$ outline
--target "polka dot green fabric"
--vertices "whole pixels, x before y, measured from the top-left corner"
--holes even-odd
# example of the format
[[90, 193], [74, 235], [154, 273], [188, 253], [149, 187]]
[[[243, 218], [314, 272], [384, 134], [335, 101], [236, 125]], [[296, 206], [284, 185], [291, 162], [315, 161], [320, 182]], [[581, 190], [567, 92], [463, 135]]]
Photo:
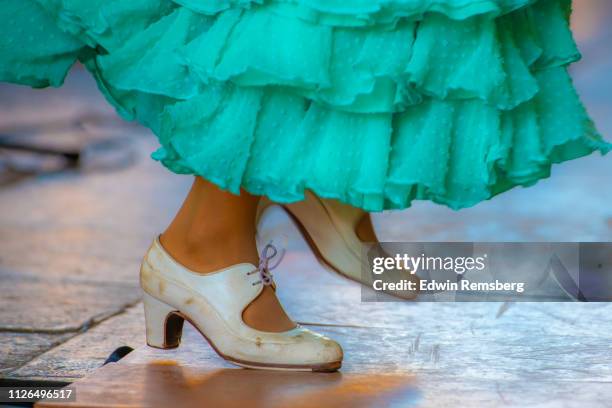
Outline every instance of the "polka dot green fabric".
[[518, 185], [527, 186], [550, 175], [551, 165], [599, 151], [606, 154], [612, 147], [599, 136], [574, 89], [566, 67], [580, 57], [569, 28], [571, 2], [566, 0], [3, 0], [0, 15], [0, 80], [36, 86], [60, 86], [71, 64], [80, 60], [96, 78], [102, 92], [124, 118], [141, 122], [158, 136], [161, 146], [152, 156], [175, 173], [199, 175], [236, 194], [242, 188], [282, 203], [302, 200], [307, 189], [370, 211], [407, 208], [415, 200], [430, 200], [456, 209], [471, 206]]

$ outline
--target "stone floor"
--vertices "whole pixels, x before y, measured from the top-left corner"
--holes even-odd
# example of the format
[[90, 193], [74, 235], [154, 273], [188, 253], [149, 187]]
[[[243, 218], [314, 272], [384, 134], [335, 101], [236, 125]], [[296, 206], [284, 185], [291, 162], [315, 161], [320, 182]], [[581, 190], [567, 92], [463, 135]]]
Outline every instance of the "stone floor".
[[[80, 382], [81, 407], [107, 396], [110, 402], [137, 406], [150, 403], [148, 390], [156, 389], [168, 397], [177, 386], [184, 391], [177, 406], [189, 406], [188, 401], [206, 401], [212, 406], [250, 399], [251, 406], [328, 406], [455, 406], [572, 406], [606, 407], [612, 397], [612, 304], [362, 303], [358, 286], [325, 271], [318, 265], [286, 218], [276, 219], [290, 252], [276, 273], [280, 296], [294, 318], [340, 340], [346, 351], [346, 361], [341, 374], [322, 375], [262, 373], [230, 368], [188, 327], [183, 347], [166, 353], [144, 347], [142, 314], [137, 279], [138, 263], [151, 238], [165, 226], [189, 187], [189, 178], [170, 174], [148, 158], [156, 143], [145, 129], [120, 121], [102, 99], [86, 74], [77, 68], [62, 89], [35, 90], [0, 84], [0, 134], [15, 134], [27, 140], [85, 151], [79, 168], [65, 168], [59, 160], [33, 160], [29, 155], [0, 154], [0, 381], [73, 381], [91, 375]], [[491, 201], [458, 213], [429, 203], [418, 203], [407, 211], [376, 215], [375, 224], [383, 241], [611, 241], [612, 235], [612, 186], [607, 177], [612, 169], [612, 157], [594, 156], [555, 167], [553, 177], [527, 189], [515, 189]], [[612, 67], [611, 36], [612, 6], [605, 0], [577, 0], [575, 22], [584, 60], [573, 68], [574, 81], [602, 133], [612, 140], [612, 83], [608, 80]], [[125, 344], [137, 349], [120, 362], [97, 369], [112, 351]], [[159, 406], [170, 406], [170, 400], [161, 400]], [[116, 394], [109, 396], [109, 383]]]
[[[91, 336], [103, 329], [106, 321], [122, 321], [140, 300], [137, 275], [140, 259], [151, 239], [171, 217], [188, 187], [189, 179], [171, 175], [147, 157], [155, 147], [154, 139], [142, 128], [122, 122], [98, 95], [94, 84], [82, 70], [75, 70], [62, 89], [35, 90], [6, 85], [0, 86], [0, 133], [17, 134], [26, 142], [53, 143], [65, 149], [84, 149], [84, 154], [79, 169], [65, 169], [53, 159], [32, 161], [31, 157], [4, 152], [0, 156], [2, 175], [0, 182], [0, 232], [3, 244], [0, 254], [0, 344], [10, 345], [0, 349], [0, 377], [20, 379], [42, 378], [70, 381], [80, 377], [100, 364], [120, 344], [140, 344], [142, 333], [133, 326], [117, 333], [117, 337], [106, 343], [92, 340], [82, 343], [81, 336]], [[42, 139], [40, 129], [51, 135]]]

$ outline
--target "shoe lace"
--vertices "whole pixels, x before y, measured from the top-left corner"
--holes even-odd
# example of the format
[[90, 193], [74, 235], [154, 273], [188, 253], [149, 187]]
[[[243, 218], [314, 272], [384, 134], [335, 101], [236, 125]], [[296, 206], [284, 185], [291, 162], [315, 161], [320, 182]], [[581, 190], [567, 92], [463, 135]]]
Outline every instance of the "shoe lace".
[[[257, 269], [247, 273], [247, 276], [258, 272], [261, 278], [259, 281], [253, 283], [253, 285], [262, 284], [266, 286], [274, 285], [273, 276], [270, 271], [276, 268], [280, 263], [284, 257], [285, 253], [284, 249], [281, 250], [280, 255], [278, 249], [273, 245], [273, 241], [269, 241], [262, 250], [259, 257], [259, 264]], [[272, 265], [271, 262], [278, 254], [278, 257]]]

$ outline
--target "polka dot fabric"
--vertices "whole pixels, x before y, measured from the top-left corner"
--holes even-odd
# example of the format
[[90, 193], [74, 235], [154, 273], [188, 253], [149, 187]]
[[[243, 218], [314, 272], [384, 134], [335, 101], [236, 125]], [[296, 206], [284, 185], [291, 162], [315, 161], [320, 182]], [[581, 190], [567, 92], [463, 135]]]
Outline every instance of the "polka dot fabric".
[[566, 66], [580, 58], [568, 26], [571, 2], [564, 0], [129, 0], [4, 0], [0, 15], [0, 79], [37, 87], [60, 85], [70, 66], [78, 59], [92, 72], [105, 96], [125, 119], [136, 119], [153, 130], [162, 145], [152, 156], [176, 173], [199, 175], [236, 194], [242, 188], [283, 203], [302, 200], [306, 189], [370, 211], [407, 208], [413, 200], [431, 200], [456, 209], [471, 206], [518, 185], [527, 186], [550, 175], [551, 165], [599, 151], [606, 154], [612, 147], [599, 136], [575, 92]]

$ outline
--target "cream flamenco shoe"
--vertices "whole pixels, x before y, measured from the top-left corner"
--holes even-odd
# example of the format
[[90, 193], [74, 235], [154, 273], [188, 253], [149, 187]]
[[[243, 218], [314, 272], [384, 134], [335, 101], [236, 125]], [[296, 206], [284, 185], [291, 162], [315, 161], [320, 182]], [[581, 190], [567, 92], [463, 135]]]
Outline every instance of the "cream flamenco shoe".
[[151, 346], [164, 349], [177, 347], [180, 342], [184, 319], [189, 321], [203, 336], [220, 356], [231, 363], [247, 368], [306, 371], [330, 372], [340, 368], [343, 355], [341, 347], [333, 340], [299, 326], [284, 332], [266, 332], [253, 329], [243, 321], [242, 314], [246, 307], [260, 295], [264, 285], [274, 285], [268, 263], [276, 254], [276, 249], [269, 244], [263, 251], [259, 267], [247, 263], [239, 264], [207, 274], [200, 274], [187, 269], [171, 258], [157, 238], [148, 250], [142, 263], [140, 279], [144, 295], [147, 343]]
[[[290, 216], [322, 266], [327, 269], [371, 288], [371, 277], [362, 275], [362, 264], [366, 261], [362, 254], [363, 243], [356, 233], [358, 225], [367, 213], [358, 208], [343, 204], [335, 200], [324, 200], [307, 190], [305, 194], [305, 200], [289, 204], [277, 204], [264, 197], [260, 199], [257, 214], [257, 225], [266, 215], [267, 211], [274, 207], [280, 207]], [[408, 291], [384, 291], [390, 295], [409, 300], [416, 298], [418, 292]], [[418, 277], [407, 272], [392, 271], [394, 282], [403, 279], [418, 282]], [[377, 243], [372, 243], [374, 251], [378, 252], [379, 256], [388, 256]]]

